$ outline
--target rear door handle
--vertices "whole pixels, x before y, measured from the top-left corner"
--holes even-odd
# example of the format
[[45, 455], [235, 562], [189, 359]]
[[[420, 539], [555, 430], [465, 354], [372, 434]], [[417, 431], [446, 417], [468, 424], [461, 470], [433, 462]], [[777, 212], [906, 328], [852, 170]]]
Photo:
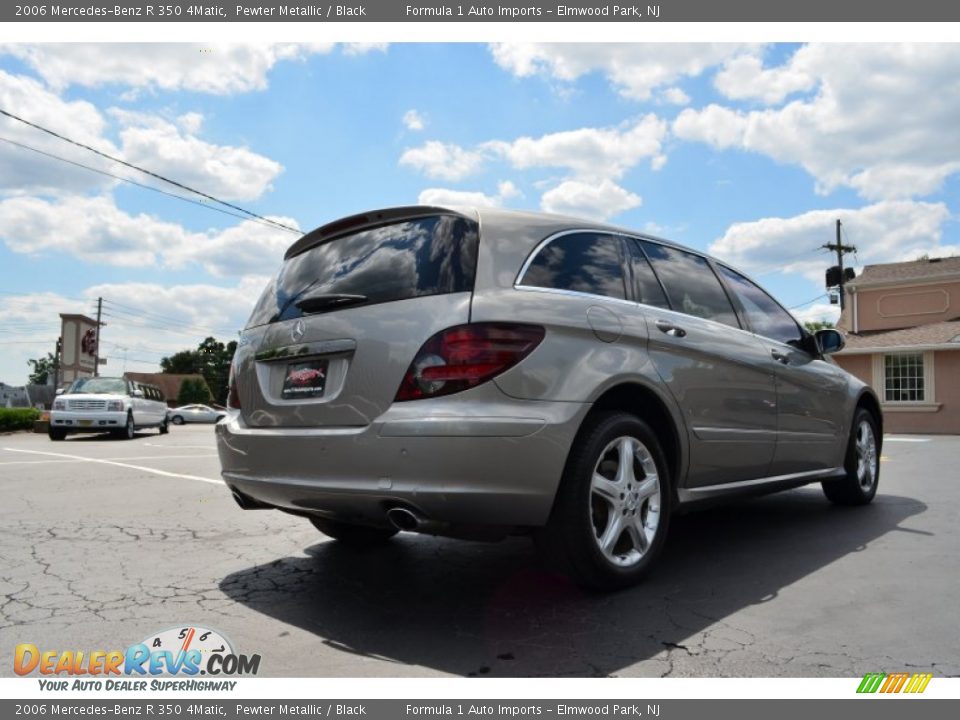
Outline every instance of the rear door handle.
[[685, 337], [687, 333], [683, 328], [664, 320], [657, 320], [655, 324], [660, 331], [672, 337], [676, 337], [680, 338]]
[[772, 358], [781, 364], [788, 365], [790, 361], [789, 356], [782, 353], [775, 349], [771, 349], [771, 354]]

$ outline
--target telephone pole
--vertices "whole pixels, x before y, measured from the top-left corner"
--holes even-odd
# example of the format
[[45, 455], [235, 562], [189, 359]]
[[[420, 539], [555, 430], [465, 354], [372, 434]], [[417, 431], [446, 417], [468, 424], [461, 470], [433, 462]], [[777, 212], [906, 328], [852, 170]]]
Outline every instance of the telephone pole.
[[846, 280], [843, 262], [843, 255], [856, 252], [856, 247], [852, 245], [846, 245], [841, 242], [841, 222], [838, 218], [836, 221], [836, 242], [833, 244], [828, 243], [821, 246], [824, 250], [835, 251], [837, 256], [837, 267], [839, 268], [838, 279], [839, 296], [841, 311], [845, 306], [845, 301], [844, 284]]
[[94, 377], [99, 376], [99, 348], [101, 324], [102, 306], [102, 297], [98, 297], [97, 305], [96, 328], [96, 332], [94, 350], [94, 361], [95, 365], [94, 370]]

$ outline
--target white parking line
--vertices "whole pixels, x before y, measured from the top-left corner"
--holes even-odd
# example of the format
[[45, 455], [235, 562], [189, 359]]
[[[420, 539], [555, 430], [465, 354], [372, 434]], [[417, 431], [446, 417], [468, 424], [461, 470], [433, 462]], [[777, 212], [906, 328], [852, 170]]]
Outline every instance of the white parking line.
[[931, 438], [902, 437], [890, 436], [886, 436], [884, 439], [885, 442], [898, 442], [919, 443], [923, 443], [930, 442]]
[[163, 476], [180, 478], [221, 485], [223, 480], [170, 472], [148, 467], [135, 465], [108, 460], [58, 453], [28, 450], [5, 447], [3, 450], [13, 452], [49, 456], [71, 460], [97, 463], [138, 470]]
[[[153, 460], [203, 458], [217, 457], [217, 454], [200, 455], [202, 454], [194, 454], [192, 455], [169, 455], [147, 456], [138, 456], [134, 458], [128, 456], [124, 456], [101, 458], [104, 460], [122, 460], [133, 459], [142, 460], [146, 459]], [[22, 460], [20, 461], [0, 461], [0, 466], [11, 465], [71, 463], [74, 460]]]
[[202, 446], [196, 445], [167, 445], [156, 443], [148, 443], [142, 443], [147, 446], [171, 449], [175, 448], [178, 449], [194, 449], [215, 450], [215, 445], [206, 445]]

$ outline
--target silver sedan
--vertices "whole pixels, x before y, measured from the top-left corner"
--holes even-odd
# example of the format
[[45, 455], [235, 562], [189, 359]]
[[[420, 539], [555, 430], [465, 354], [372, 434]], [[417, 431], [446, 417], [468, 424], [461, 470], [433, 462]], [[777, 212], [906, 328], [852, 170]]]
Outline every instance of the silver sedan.
[[176, 425], [181, 425], [187, 423], [215, 423], [225, 416], [225, 412], [209, 406], [200, 404], [192, 404], [183, 406], [169, 410], [168, 414], [170, 422]]

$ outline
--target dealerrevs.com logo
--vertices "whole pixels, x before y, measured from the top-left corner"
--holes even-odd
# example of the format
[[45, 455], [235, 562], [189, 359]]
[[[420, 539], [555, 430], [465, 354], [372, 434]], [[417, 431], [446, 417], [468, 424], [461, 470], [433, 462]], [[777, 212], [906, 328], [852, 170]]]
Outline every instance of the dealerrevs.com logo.
[[[75, 680], [41, 680], [44, 689], [61, 690], [87, 689], [128, 690], [148, 690], [147, 680], [132, 681], [112, 679], [118, 676], [150, 678], [212, 676], [217, 678], [228, 676], [256, 675], [261, 661], [260, 654], [237, 654], [229, 641], [217, 631], [197, 626], [182, 626], [162, 631], [124, 649], [83, 651], [74, 650], [42, 649], [32, 643], [17, 644], [14, 654], [14, 672], [19, 676], [73, 676]], [[148, 689], [206, 690], [233, 689], [235, 682], [216, 682], [210, 681], [179, 682], [151, 681]]]
[[867, 673], [862, 680], [856, 692], [863, 694], [871, 694], [875, 693], [892, 694], [900, 693], [913, 694], [923, 693], [933, 676], [929, 673], [911, 673], [902, 672], [898, 673]]

